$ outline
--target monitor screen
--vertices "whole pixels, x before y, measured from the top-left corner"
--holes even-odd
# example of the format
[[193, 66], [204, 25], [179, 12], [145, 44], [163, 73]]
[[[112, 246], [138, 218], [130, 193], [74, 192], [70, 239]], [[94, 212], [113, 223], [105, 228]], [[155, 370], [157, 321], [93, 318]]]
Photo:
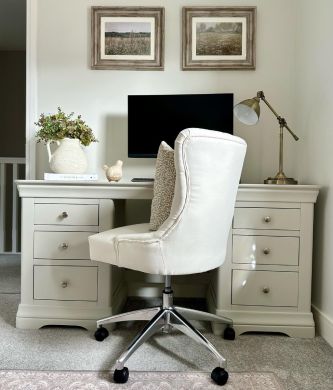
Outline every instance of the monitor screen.
[[193, 94], [171, 95], [128, 95], [128, 157], [156, 157], [159, 146], [162, 140], [174, 148], [174, 141], [181, 130], [192, 127], [214, 130], [233, 134], [233, 94], [229, 93], [223, 94]]

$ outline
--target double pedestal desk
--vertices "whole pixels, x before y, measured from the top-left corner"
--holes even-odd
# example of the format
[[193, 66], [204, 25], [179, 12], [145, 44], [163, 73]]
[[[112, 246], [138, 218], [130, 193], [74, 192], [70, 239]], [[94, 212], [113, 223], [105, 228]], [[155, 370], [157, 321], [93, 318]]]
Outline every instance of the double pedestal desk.
[[[105, 182], [52, 182], [28, 181], [16, 181], [22, 201], [22, 262], [21, 299], [16, 318], [16, 327], [31, 329], [49, 325], [72, 325], [95, 329], [97, 319], [117, 313], [125, 302], [127, 293], [122, 269], [89, 260], [88, 236], [97, 232], [112, 228], [114, 221], [114, 199], [152, 199], [152, 183], [132, 183], [126, 180], [112, 184]], [[207, 301], [210, 312], [233, 318], [236, 334], [251, 331], [280, 332], [297, 337], [314, 337], [314, 323], [311, 311], [311, 286], [313, 211], [319, 188], [307, 185], [283, 186], [243, 184], [239, 186], [235, 211], [226, 259], [223, 265], [212, 272], [211, 282], [207, 290]], [[221, 334], [224, 326], [213, 323], [214, 334]]]

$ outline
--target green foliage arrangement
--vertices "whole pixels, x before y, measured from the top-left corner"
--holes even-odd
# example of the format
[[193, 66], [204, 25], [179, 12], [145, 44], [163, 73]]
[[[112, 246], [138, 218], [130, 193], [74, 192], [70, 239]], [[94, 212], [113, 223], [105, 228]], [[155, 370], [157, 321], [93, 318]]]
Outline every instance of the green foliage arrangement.
[[82, 145], [87, 146], [92, 142], [96, 142], [98, 141], [93, 134], [92, 129], [82, 120], [80, 114], [77, 118], [73, 118], [74, 113], [73, 112], [67, 115], [58, 106], [57, 113], [49, 115], [41, 114], [38, 121], [34, 123], [40, 128], [36, 134], [37, 142], [41, 142], [58, 141], [65, 138], [79, 139]]

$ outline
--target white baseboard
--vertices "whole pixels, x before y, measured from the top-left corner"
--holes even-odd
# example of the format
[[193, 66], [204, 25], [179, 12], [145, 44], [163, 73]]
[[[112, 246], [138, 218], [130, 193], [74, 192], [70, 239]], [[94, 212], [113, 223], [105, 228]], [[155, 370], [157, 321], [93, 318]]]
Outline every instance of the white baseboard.
[[333, 347], [333, 319], [329, 317], [320, 310], [314, 305], [312, 305], [312, 309], [316, 326], [317, 333], [321, 336]]

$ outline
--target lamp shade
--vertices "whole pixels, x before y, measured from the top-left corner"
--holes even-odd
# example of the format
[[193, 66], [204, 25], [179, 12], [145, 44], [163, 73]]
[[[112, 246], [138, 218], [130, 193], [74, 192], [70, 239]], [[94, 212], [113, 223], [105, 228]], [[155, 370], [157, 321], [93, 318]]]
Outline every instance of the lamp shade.
[[260, 115], [260, 111], [259, 98], [254, 97], [256, 98], [248, 99], [247, 99], [237, 104], [234, 108], [234, 113], [238, 120], [247, 125], [253, 125], [257, 123], [259, 119]]

